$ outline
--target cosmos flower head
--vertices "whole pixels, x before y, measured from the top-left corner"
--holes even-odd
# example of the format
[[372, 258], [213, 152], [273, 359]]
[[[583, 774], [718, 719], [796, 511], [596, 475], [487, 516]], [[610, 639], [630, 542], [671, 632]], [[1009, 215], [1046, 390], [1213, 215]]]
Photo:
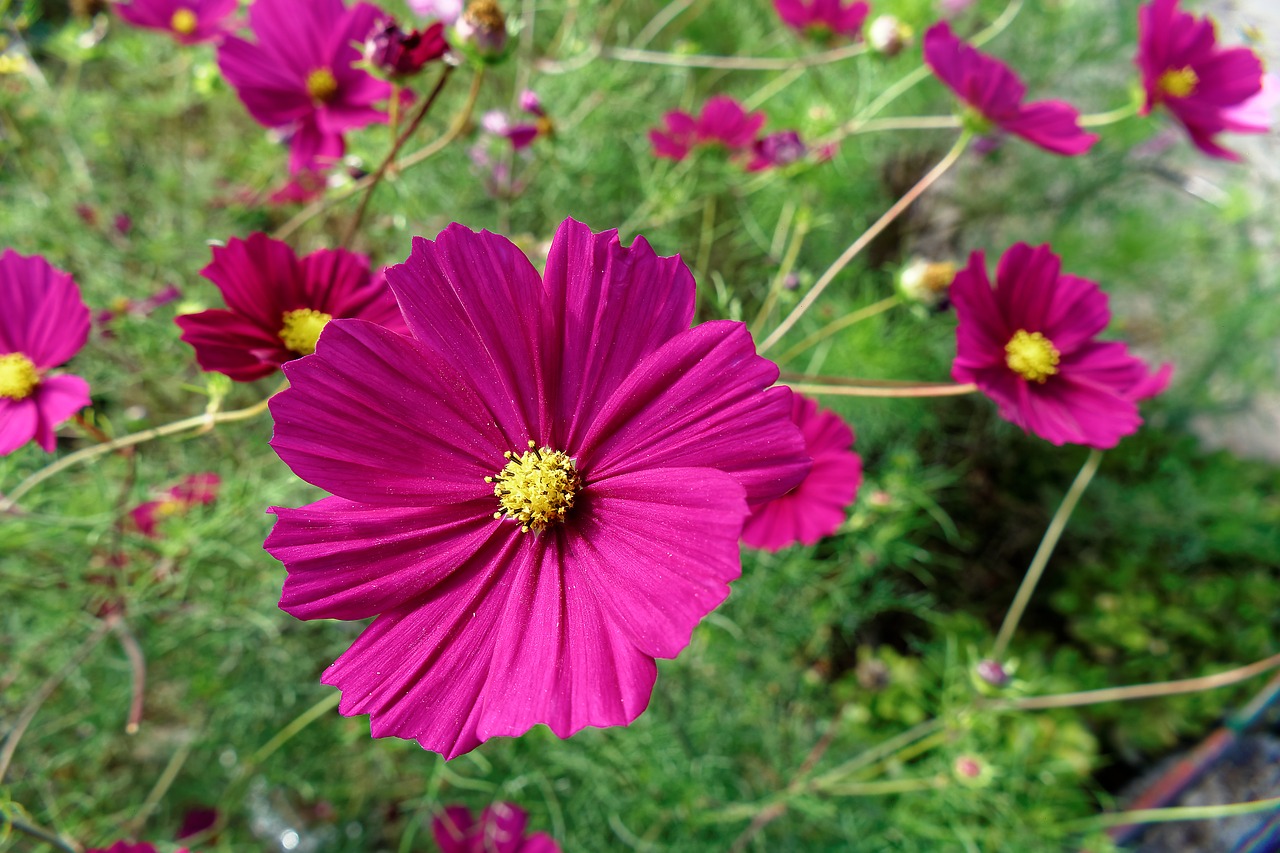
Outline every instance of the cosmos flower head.
[[649, 136], [655, 156], [679, 161], [684, 159], [695, 146], [719, 145], [731, 152], [740, 152], [751, 148], [759, 131], [764, 125], [766, 118], [763, 112], [748, 113], [739, 102], [728, 96], [718, 95], [708, 99], [697, 118], [678, 109], [664, 114], [664, 128], [649, 130]]
[[1270, 126], [1241, 120], [1232, 111], [1240, 108], [1260, 93], [1263, 87], [1263, 65], [1258, 56], [1248, 47], [1223, 47], [1218, 44], [1214, 23], [1207, 17], [1199, 18], [1178, 8], [1178, 0], [1154, 0], [1138, 9], [1139, 39], [1135, 61], [1141, 73], [1146, 98], [1140, 114], [1147, 115], [1161, 104], [1183, 125], [1195, 146], [1208, 155], [1221, 159], [1240, 160], [1239, 155], [1219, 144], [1215, 138], [1221, 132], [1253, 133], [1266, 132]]
[[852, 449], [855, 434], [839, 415], [831, 411], [820, 411], [815, 400], [794, 394], [791, 418], [804, 437], [807, 452], [813, 460], [812, 467], [803, 481], [788, 493], [767, 503], [755, 506], [744, 527], [742, 539], [748, 546], [774, 552], [795, 544], [811, 545], [836, 532], [847, 518], [847, 508], [854, 502], [862, 477], [861, 459]]
[[1106, 297], [1095, 282], [1061, 272], [1061, 259], [1046, 246], [1032, 247], [1020, 242], [1006, 251], [999, 261], [994, 289], [989, 282], [983, 252], [973, 252], [966, 268], [957, 273], [949, 291], [958, 318], [957, 351], [951, 374], [957, 382], [974, 383], [998, 404], [1001, 417], [1054, 444], [1075, 443], [1106, 450], [1142, 424], [1136, 402], [1164, 391], [1173, 368], [1167, 364], [1153, 374], [1144, 362], [1129, 354], [1124, 343], [1095, 340], [1111, 320]]
[[1073, 106], [1061, 101], [1023, 102], [1027, 88], [1004, 63], [977, 50], [956, 37], [946, 22], [938, 22], [925, 33], [923, 44], [924, 59], [939, 80], [955, 92], [973, 111], [967, 118], [976, 130], [986, 132], [992, 125], [1026, 140], [1050, 152], [1068, 156], [1080, 155], [1088, 151], [1099, 137], [1084, 131], [1078, 123], [1079, 113]]
[[218, 65], [253, 117], [264, 126], [290, 132], [290, 174], [326, 169], [343, 156], [347, 131], [388, 120], [385, 112], [373, 106], [391, 97], [391, 85], [356, 66], [361, 57], [357, 45], [363, 44], [384, 14], [377, 7], [363, 2], [349, 8], [340, 0], [254, 0], [248, 15], [255, 42], [229, 35], [218, 48]]
[[444, 34], [444, 24], [439, 22], [434, 23], [421, 30], [404, 31], [393, 19], [386, 19], [377, 25], [365, 43], [364, 50], [365, 59], [383, 75], [396, 80], [402, 80], [416, 75], [430, 62], [444, 57], [448, 49]]
[[216, 499], [221, 483], [220, 477], [211, 471], [189, 475], [177, 484], [162, 492], [156, 499], [144, 502], [133, 508], [129, 514], [140, 532], [150, 538], [159, 538], [158, 525], [164, 519], [174, 515], [183, 514], [194, 507], [210, 504]]
[[222, 373], [237, 381], [252, 381], [274, 373], [283, 363], [314, 352], [319, 333], [332, 318], [362, 318], [400, 332], [406, 328], [382, 274], [371, 274], [367, 257], [341, 249], [316, 251], [300, 259], [287, 244], [257, 232], [245, 239], [231, 238], [224, 247], [212, 247], [212, 261], [200, 273], [220, 289], [228, 308], [181, 315], [174, 319], [182, 330], [182, 339], [195, 348], [197, 361], [204, 370]]
[[238, 7], [238, 0], [131, 0], [131, 2], [113, 4], [116, 11], [123, 20], [135, 26], [165, 32], [182, 44], [193, 44], [217, 40], [223, 37], [230, 28], [228, 20]]
[[560, 853], [560, 846], [546, 833], [527, 834], [528, 815], [525, 811], [510, 803], [500, 802], [486, 807], [477, 820], [466, 806], [458, 805], [447, 807], [442, 814], [435, 816], [432, 821], [432, 832], [441, 853]]
[[342, 690], [341, 713], [369, 715], [372, 735], [410, 738], [450, 759], [495, 736], [518, 736], [540, 723], [565, 738], [586, 726], [626, 725], [645, 709], [656, 681], [655, 658], [673, 658], [686, 646], [697, 623], [723, 600], [741, 569], [738, 542], [749, 507], [786, 494], [810, 468], [802, 436], [792, 422], [790, 389], [773, 387], [778, 367], [758, 355], [743, 323], [713, 320], [690, 329], [695, 303], [693, 277], [679, 257], [660, 258], [641, 237], [625, 249], [613, 231], [598, 234], [568, 219], [555, 234], [542, 277], [517, 246], [501, 236], [451, 225], [434, 241], [416, 238], [408, 261], [386, 271], [411, 333], [404, 337], [362, 320], [335, 320], [326, 327], [314, 356], [285, 365], [290, 387], [273, 398], [274, 449], [299, 477], [333, 494], [306, 507], [273, 509], [279, 518], [265, 546], [288, 570], [280, 607], [298, 618], [375, 619], [321, 679]]
[[89, 384], [81, 377], [50, 372], [72, 358], [86, 343], [90, 327], [90, 314], [71, 275], [53, 267], [41, 256], [23, 256], [9, 248], [0, 253], [0, 363], [0, 455], [9, 454], [32, 439], [48, 453], [56, 448], [56, 427], [89, 404]]
[[748, 171], [762, 171], [774, 168], [780, 168], [802, 160], [810, 151], [797, 131], [792, 130], [775, 132], [757, 139], [752, 146], [752, 157], [747, 166]]
[[860, 38], [863, 25], [870, 11], [869, 4], [863, 0], [845, 4], [837, 0], [773, 0], [775, 10], [786, 25], [800, 33], [821, 38], [837, 35], [852, 40]]

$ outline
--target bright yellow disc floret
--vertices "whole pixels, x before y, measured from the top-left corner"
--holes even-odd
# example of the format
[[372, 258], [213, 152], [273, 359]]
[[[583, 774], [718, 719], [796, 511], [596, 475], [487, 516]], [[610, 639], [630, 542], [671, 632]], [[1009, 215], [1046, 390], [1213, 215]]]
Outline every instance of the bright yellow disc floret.
[[39, 376], [33, 362], [23, 354], [17, 352], [0, 355], [0, 397], [21, 401], [32, 394], [39, 382]]
[[1049, 376], [1057, 374], [1061, 354], [1041, 332], [1029, 332], [1019, 329], [1005, 346], [1007, 366], [1029, 381], [1043, 384]]
[[494, 494], [499, 500], [501, 510], [493, 515], [497, 520], [505, 516], [521, 523], [522, 532], [541, 532], [554, 523], [563, 522], [574, 505], [575, 497], [581, 487], [581, 481], [573, 460], [563, 452], [547, 447], [538, 448], [535, 442], [530, 441], [528, 450], [518, 456], [510, 450], [503, 454], [509, 461], [495, 477], [485, 477], [486, 482], [494, 482]]
[[283, 324], [278, 334], [286, 348], [301, 355], [308, 355], [314, 353], [318, 339], [325, 325], [332, 319], [331, 315], [317, 310], [304, 308], [284, 312], [282, 320]]

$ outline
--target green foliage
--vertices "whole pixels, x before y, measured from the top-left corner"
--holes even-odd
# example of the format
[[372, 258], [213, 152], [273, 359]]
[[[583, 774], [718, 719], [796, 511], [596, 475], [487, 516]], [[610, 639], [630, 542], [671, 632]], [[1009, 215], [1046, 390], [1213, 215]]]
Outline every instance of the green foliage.
[[[519, 740], [498, 739], [449, 764], [411, 743], [369, 739], [367, 720], [326, 712], [267, 755], [263, 745], [332, 693], [318, 675], [358, 634], [361, 624], [297, 621], [275, 608], [284, 569], [261, 550], [275, 505], [295, 506], [319, 497], [275, 459], [265, 416], [107, 456], [39, 485], [0, 526], [0, 715], [7, 729], [53, 677], [0, 789], [0, 809], [96, 846], [122, 836], [169, 840], [189, 807], [216, 805], [227, 823], [201, 851], [261, 850], [276, 825], [332, 851], [430, 849], [430, 819], [446, 804], [514, 800], [569, 850], [770, 850], [1041, 850], [1078, 848], [1082, 836], [1067, 825], [1110, 800], [1090, 774], [1105, 765], [1151, 758], [1209, 729], [1249, 688], [1047, 714], [993, 710], [990, 700], [1198, 675], [1274, 654], [1280, 607], [1280, 476], [1274, 468], [1201, 451], [1185, 431], [1193, 416], [1233, 411], [1273, 378], [1280, 312], [1265, 311], [1279, 280], [1253, 247], [1255, 229], [1275, 223], [1230, 174], [1225, 206], [1207, 205], [1167, 178], [1192, 158], [1141, 158], [1151, 122], [1112, 126], [1090, 157], [1066, 161], [1012, 140], [987, 157], [972, 156], [846, 270], [771, 356], [893, 292], [893, 274], [920, 245], [962, 260], [969, 250], [1050, 241], [1073, 273], [1097, 278], [1114, 297], [1118, 331], [1147, 351], [1176, 355], [1180, 383], [1146, 411], [1151, 426], [1107, 456], [1014, 643], [1015, 683], [997, 692], [970, 677], [1084, 452], [1047, 447], [1000, 421], [984, 399], [822, 401], [855, 425], [868, 476], [846, 526], [819, 546], [745, 555], [743, 577], [677, 660], [661, 662], [651, 708], [628, 729], [589, 730], [562, 742], [541, 727]], [[680, 252], [699, 277], [699, 317], [756, 318], [801, 222], [795, 291], [783, 289], [761, 332], [772, 330], [839, 253], [947, 151], [949, 130], [850, 136], [829, 161], [746, 177], [737, 163], [711, 153], [679, 164], [653, 158], [645, 134], [669, 108], [693, 109], [719, 91], [761, 104], [772, 130], [795, 128], [810, 141], [832, 132], [919, 65], [919, 50], [815, 66], [801, 74], [670, 67], [588, 57], [596, 40], [669, 53], [794, 57], [819, 49], [779, 26], [768, 3], [696, 0], [659, 32], [645, 31], [665, 2], [537, 3], [507, 63], [486, 72], [475, 111], [511, 107], [527, 74], [557, 128], [512, 163], [526, 191], [492, 196], [468, 154], [479, 129], [380, 184], [354, 246], [380, 265], [404, 260], [412, 234], [433, 235], [452, 220], [509, 234], [534, 255], [565, 215], [648, 239], [662, 255]], [[34, 59], [35, 74], [0, 76], [0, 225], [3, 243], [72, 271], [95, 311], [178, 284], [184, 297], [145, 316], [120, 315], [72, 364], [95, 389], [89, 425], [113, 437], [200, 413], [214, 396], [224, 411], [251, 405], [273, 391], [275, 379], [227, 389], [199, 373], [171, 318], [219, 303], [217, 289], [199, 276], [210, 242], [283, 226], [297, 210], [262, 203], [282, 179], [286, 152], [245, 114], [205, 47], [183, 48], [112, 18], [49, 20], [29, 2], [9, 22]], [[1030, 3], [990, 49], [1025, 73], [1033, 96], [1073, 98], [1093, 113], [1127, 102], [1135, 4]], [[784, 371], [943, 382], [955, 347], [951, 316], [897, 307], [832, 334], [783, 361]], [[145, 538], [128, 522], [129, 509], [195, 471], [216, 471], [224, 484], [217, 502], [163, 519], [160, 538]], [[289, 238], [301, 251], [339, 243], [356, 205], [351, 175], [340, 175], [324, 209]], [[407, 151], [430, 143], [464, 105], [469, 72], [460, 69]], [[931, 78], [894, 100], [884, 115], [939, 115], [953, 103]], [[124, 629], [104, 631], [114, 614], [146, 657], [143, 725], [124, 734], [136, 683]], [[387, 151], [388, 129], [375, 126], [349, 138], [350, 161], [369, 172]], [[0, 491], [7, 491], [50, 461], [31, 445], [0, 460]], [[895, 14], [921, 32], [936, 14], [927, 0], [885, 1], [874, 11]], [[973, 33], [1005, 7], [984, 0], [956, 23]], [[921, 737], [881, 756], [877, 746], [916, 726]], [[29, 839], [0, 832], [0, 850], [22, 849]], [[961, 759], [977, 762], [974, 779], [956, 770]], [[93, 442], [83, 430], [62, 449]]]

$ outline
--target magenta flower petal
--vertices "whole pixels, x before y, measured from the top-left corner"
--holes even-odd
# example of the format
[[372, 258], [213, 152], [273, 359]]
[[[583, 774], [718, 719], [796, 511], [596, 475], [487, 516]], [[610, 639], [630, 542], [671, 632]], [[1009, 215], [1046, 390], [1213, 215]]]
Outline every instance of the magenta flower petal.
[[[37, 434], [40, 420], [36, 402], [33, 398], [18, 400], [0, 397], [0, 455], [7, 455], [28, 442]], [[45, 448], [48, 452], [54, 448]]]
[[436, 585], [481, 548], [494, 534], [491, 518], [491, 489], [480, 505], [452, 504], [443, 506], [390, 508], [331, 497], [297, 509], [272, 508], [279, 519], [264, 546], [273, 556], [290, 566], [279, 607], [297, 618], [363, 619], [412, 601], [424, 588]]
[[671, 111], [664, 115], [665, 130], [650, 130], [649, 135], [656, 156], [682, 160], [693, 147], [701, 145], [719, 145], [733, 153], [743, 152], [750, 148], [766, 120], [764, 112], [747, 113], [740, 103], [728, 96], [717, 95], [706, 101], [697, 119], [680, 111]]
[[287, 366], [291, 386], [272, 402], [277, 421], [273, 446], [299, 475], [341, 496], [298, 510], [281, 509], [268, 547], [290, 571], [281, 605], [302, 618], [379, 616], [323, 678], [343, 691], [342, 714], [370, 714], [373, 735], [409, 737], [452, 758], [493, 736], [515, 736], [540, 723], [565, 737], [585, 726], [626, 725], [647, 707], [656, 674], [654, 658], [679, 653], [697, 622], [722, 600], [739, 569], [737, 544], [750, 495], [770, 500], [800, 482], [809, 464], [785, 388], [769, 389], [778, 369], [759, 357], [742, 324], [711, 323], [689, 330], [694, 295], [687, 272], [677, 259], [657, 258], [645, 243], [622, 249], [611, 232], [599, 236], [570, 221], [554, 237], [545, 283], [511, 242], [451, 225], [436, 241], [416, 240], [409, 261], [387, 271], [409, 325], [410, 337], [399, 337], [366, 323], [339, 321], [328, 326], [314, 355]]
[[[399, 506], [427, 506], [437, 502], [461, 503], [492, 497], [493, 489], [483, 479], [496, 471], [503, 452], [511, 446], [493, 424], [487, 407], [469, 386], [465, 376], [420, 343], [367, 322], [338, 321], [326, 328], [315, 358], [296, 361], [286, 366], [286, 375], [297, 392], [278, 395], [270, 402], [277, 429], [271, 445], [299, 477], [352, 501]], [[330, 438], [345, 434], [346, 446], [334, 447]], [[378, 388], [378, 394], [361, 393], [368, 388]]]
[[441, 853], [471, 853], [472, 849], [471, 839], [475, 822], [470, 810], [464, 806], [451, 806], [432, 819], [432, 833]]
[[399, 332], [407, 329], [382, 274], [371, 274], [366, 257], [343, 250], [319, 250], [299, 260], [287, 244], [256, 232], [244, 240], [232, 237], [225, 247], [214, 247], [212, 261], [200, 272], [222, 291], [229, 310], [210, 310], [174, 318], [183, 331], [182, 339], [195, 348], [198, 362], [204, 370], [224, 373], [236, 381], [251, 381], [274, 373], [283, 363], [312, 352], [321, 329], [332, 318], [360, 318]]
[[374, 105], [389, 98], [393, 88], [355, 65], [361, 58], [358, 48], [371, 33], [382, 12], [366, 2], [347, 9], [340, 0], [256, 0], [250, 8], [249, 18], [256, 42], [229, 36], [219, 47], [218, 62], [225, 77], [234, 87], [252, 116], [265, 126], [292, 131], [290, 171], [295, 174], [319, 168], [342, 156], [344, 132], [387, 119], [385, 113]]
[[55, 428], [89, 403], [89, 386], [82, 378], [68, 375], [50, 375], [50, 371], [74, 356], [87, 340], [91, 315], [70, 275], [53, 267], [41, 256], [23, 256], [8, 248], [0, 254], [0, 364], [0, 455], [6, 454], [32, 439], [49, 453], [56, 448]]
[[1022, 102], [1027, 89], [1013, 72], [1002, 62], [977, 50], [954, 36], [948, 24], [944, 21], [935, 24], [926, 31], [923, 42], [924, 59], [937, 77], [986, 120], [1051, 152], [1069, 156], [1084, 154], [1100, 137], [1084, 131], [1078, 124], [1079, 114], [1075, 108], [1061, 101]]
[[441, 853], [560, 853], [560, 847], [545, 832], [526, 836], [528, 817], [524, 810], [509, 803], [496, 803], [484, 809], [478, 822], [464, 806], [448, 806], [442, 814], [432, 818], [432, 832]]
[[[681, 332], [687, 331], [693, 318], [695, 282], [680, 257], [660, 258], [641, 236], [628, 248], [621, 247], [616, 230], [595, 234], [583, 224], [566, 219], [558, 231], [546, 264], [545, 279], [554, 313], [564, 316], [563, 354], [559, 372], [559, 407], [555, 416], [568, 426], [564, 442], [577, 446], [585, 425], [594, 421], [608, 396], [636, 367], [641, 359]], [[634, 323], [634, 317], [646, 317], [644, 324]]]
[[1092, 281], [1060, 273], [1060, 259], [1045, 246], [1014, 245], [1001, 257], [994, 291], [988, 281], [983, 254], [975, 251], [950, 288], [957, 315], [957, 353], [951, 373], [958, 382], [972, 382], [997, 403], [1002, 417], [1055, 444], [1078, 443], [1100, 448], [1111, 447], [1142, 424], [1135, 402], [1164, 389], [1171, 367], [1152, 374], [1142, 361], [1129, 355], [1123, 344], [1100, 342], [1094, 339], [1110, 320], [1106, 297]]
[[[473, 375], [473, 385], [491, 411], [508, 443], [503, 449], [522, 447], [529, 438], [541, 441], [549, 392], [542, 374], [534, 334], [541, 322], [542, 283], [528, 258], [513, 243], [488, 232], [474, 233], [456, 224], [442, 232], [435, 242], [416, 237], [407, 262], [387, 268], [387, 278], [415, 338], [442, 355], [462, 376]], [[517, 312], [509, 306], [522, 306]]]
[[[683, 467], [710, 466], [734, 475], [747, 491], [747, 499], [753, 503], [778, 497], [802, 481], [810, 466], [790, 419], [791, 390], [768, 387], [777, 379], [778, 367], [755, 353], [754, 345], [743, 323], [711, 320], [673, 339], [637, 365], [629, 378], [618, 387], [582, 439], [582, 458], [602, 478], [657, 465]], [[772, 446], [772, 451], [761, 456], [758, 448], [745, 446], [740, 439], [745, 432]]]
[[853, 502], [861, 481], [861, 458], [852, 450], [854, 432], [835, 412], [827, 411], [819, 412], [817, 402], [794, 393], [791, 417], [804, 435], [807, 451], [814, 461], [810, 472], [798, 486], [786, 494], [762, 505], [755, 506], [743, 529], [742, 539], [749, 546], [775, 552], [796, 543], [810, 545], [836, 532], [846, 519], [848, 506]]
[[801, 0], [774, 0], [775, 10], [786, 25], [800, 32], [823, 31], [840, 35], [852, 39], [858, 38], [870, 8], [866, 0], [857, 0], [845, 6], [838, 0], [811, 0], [807, 4]]
[[1219, 144], [1215, 137], [1222, 132], [1265, 132], [1268, 128], [1238, 122], [1233, 112], [1259, 94], [1263, 87], [1263, 64], [1254, 51], [1245, 47], [1226, 48], [1218, 45], [1213, 22], [1207, 18], [1199, 18], [1178, 8], [1178, 0], [1154, 0], [1138, 9], [1139, 43], [1135, 61], [1141, 73], [1146, 98], [1142, 113], [1146, 114], [1161, 104], [1183, 125], [1194, 144], [1208, 155], [1222, 159], [1239, 160], [1239, 155]]
[[46, 377], [41, 380], [35, 392], [36, 408], [40, 416], [35, 435], [35, 442], [47, 452], [52, 452], [56, 446], [56, 427], [90, 404], [90, 389], [87, 381], [78, 376], [64, 374]]

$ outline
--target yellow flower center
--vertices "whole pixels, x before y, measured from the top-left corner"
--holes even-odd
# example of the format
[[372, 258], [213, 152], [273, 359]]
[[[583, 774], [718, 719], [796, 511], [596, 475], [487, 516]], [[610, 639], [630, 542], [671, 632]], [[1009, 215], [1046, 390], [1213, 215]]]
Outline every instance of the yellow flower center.
[[17, 352], [0, 355], [0, 398], [20, 400], [30, 396], [39, 382], [39, 376], [33, 362], [23, 354]]
[[198, 23], [198, 19], [196, 15], [192, 10], [181, 7], [175, 10], [171, 18], [170, 25], [173, 31], [182, 35], [189, 35], [197, 29]]
[[278, 334], [286, 348], [301, 355], [308, 355], [314, 353], [318, 339], [325, 325], [332, 319], [331, 315], [314, 309], [303, 308], [284, 312], [282, 319], [283, 325]]
[[314, 70], [309, 73], [306, 80], [306, 88], [312, 99], [321, 102], [325, 102], [329, 100], [338, 92], [338, 83], [330, 68], [322, 67]]
[[1042, 333], [1018, 330], [1006, 345], [1006, 362], [1010, 369], [1027, 380], [1043, 384], [1048, 377], [1058, 373], [1060, 353]]
[[520, 522], [522, 531], [540, 533], [553, 523], [564, 521], [574, 504], [575, 497], [582, 484], [573, 460], [563, 452], [546, 447], [538, 448], [535, 442], [529, 440], [529, 449], [518, 456], [509, 450], [503, 454], [508, 461], [496, 477], [486, 477], [484, 481], [494, 483], [494, 494], [498, 498], [501, 509], [493, 515], [495, 519], [507, 517]]
[[1185, 98], [1194, 92], [1199, 82], [1198, 76], [1192, 68], [1187, 67], [1167, 71], [1161, 75], [1157, 82], [1157, 88], [1167, 95], [1179, 98]]

